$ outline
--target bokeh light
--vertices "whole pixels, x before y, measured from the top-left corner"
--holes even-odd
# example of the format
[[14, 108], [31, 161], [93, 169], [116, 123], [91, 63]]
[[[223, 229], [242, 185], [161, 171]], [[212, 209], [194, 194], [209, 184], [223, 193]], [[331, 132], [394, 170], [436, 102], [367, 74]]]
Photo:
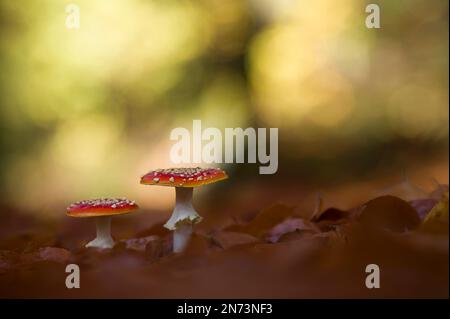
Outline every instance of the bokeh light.
[[[448, 2], [419, 0], [407, 1], [378, 1], [382, 11], [382, 29], [365, 28], [365, 0], [205, 1], [107, 1], [79, 0], [81, 28], [66, 29], [66, 3], [54, 0], [32, 1], [25, 5], [10, 1], [1, 1], [0, 58], [2, 69], [0, 76], [0, 127], [2, 151], [0, 177], [3, 203], [56, 217], [67, 202], [87, 197], [110, 196], [129, 196], [139, 201], [145, 208], [166, 209], [173, 203], [173, 192], [169, 189], [147, 189], [138, 184], [140, 175], [151, 169], [173, 166], [169, 158], [170, 143], [169, 132], [176, 127], [192, 128], [192, 119], [201, 119], [204, 127], [280, 127], [280, 173], [292, 170], [306, 184], [318, 178], [333, 183], [336, 178], [354, 171], [355, 153], [360, 167], [369, 172], [385, 161], [380, 150], [392, 144], [389, 158], [414, 161], [418, 154], [431, 158], [448, 152]], [[259, 179], [256, 167], [234, 165], [226, 169], [246, 171], [243, 178]], [[318, 164], [327, 167], [313, 176]]]

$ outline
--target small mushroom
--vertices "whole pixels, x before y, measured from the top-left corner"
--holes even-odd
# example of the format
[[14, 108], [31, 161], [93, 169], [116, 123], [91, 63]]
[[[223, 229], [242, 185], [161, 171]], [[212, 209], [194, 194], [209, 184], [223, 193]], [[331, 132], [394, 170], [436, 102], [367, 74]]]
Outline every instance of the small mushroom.
[[183, 168], [161, 169], [149, 172], [141, 178], [141, 184], [151, 185], [168, 186], [175, 187], [176, 193], [176, 202], [174, 210], [170, 219], [165, 223], [164, 227], [170, 230], [174, 231], [173, 238], [173, 251], [177, 253], [183, 251], [190, 239], [193, 225], [200, 222], [202, 218], [195, 210], [192, 205], [193, 189], [197, 187], [212, 183], [228, 178], [227, 174], [223, 170], [215, 168], [198, 168]]
[[72, 204], [68, 207], [66, 213], [68, 216], [85, 218], [90, 217], [95, 217], [96, 221], [96, 231], [97, 237], [86, 245], [86, 247], [99, 248], [105, 249], [114, 247], [115, 243], [111, 236], [110, 232], [111, 216], [129, 213], [139, 208], [136, 203], [125, 198], [102, 198], [100, 199], [93, 199], [80, 201]]

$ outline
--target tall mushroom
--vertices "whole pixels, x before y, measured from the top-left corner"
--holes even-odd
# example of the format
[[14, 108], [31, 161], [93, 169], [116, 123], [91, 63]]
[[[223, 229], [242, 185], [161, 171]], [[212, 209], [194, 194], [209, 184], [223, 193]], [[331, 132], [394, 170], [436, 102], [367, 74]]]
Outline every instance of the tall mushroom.
[[176, 195], [176, 202], [172, 215], [169, 220], [165, 223], [164, 227], [170, 230], [174, 231], [173, 238], [173, 251], [177, 253], [183, 251], [191, 237], [193, 224], [199, 223], [202, 218], [195, 210], [192, 205], [193, 189], [197, 187], [212, 183], [228, 178], [227, 174], [223, 170], [215, 168], [198, 168], [183, 168], [159, 169], [145, 174], [141, 179], [141, 184], [152, 185], [170, 186], [175, 187]]
[[72, 204], [67, 208], [66, 215], [73, 217], [79, 217], [83, 218], [94, 217], [96, 221], [96, 238], [88, 243], [85, 247], [100, 248], [104, 249], [114, 247], [115, 243], [111, 236], [110, 232], [111, 216], [129, 213], [138, 209], [138, 207], [136, 203], [125, 198], [103, 198], [99, 199], [93, 199], [80, 201]]

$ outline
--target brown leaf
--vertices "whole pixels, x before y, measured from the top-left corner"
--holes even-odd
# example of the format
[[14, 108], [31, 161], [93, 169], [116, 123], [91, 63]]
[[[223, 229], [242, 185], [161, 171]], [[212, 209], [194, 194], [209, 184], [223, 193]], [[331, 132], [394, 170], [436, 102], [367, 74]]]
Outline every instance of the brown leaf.
[[327, 221], [333, 221], [333, 222], [341, 220], [346, 218], [349, 216], [349, 212], [335, 208], [329, 208], [324, 211], [318, 215], [314, 221], [316, 222]]
[[312, 223], [305, 220], [301, 218], [288, 218], [275, 226], [266, 234], [265, 239], [267, 241], [273, 243], [277, 242], [283, 235], [293, 232], [301, 230], [302, 231], [319, 232], [319, 229]]
[[311, 221], [316, 221], [320, 215], [322, 210], [323, 204], [323, 200], [322, 195], [319, 191], [316, 195], [316, 201], [314, 210], [310, 218]]
[[368, 227], [386, 229], [395, 232], [402, 232], [416, 228], [420, 223], [420, 219], [415, 209], [405, 201], [396, 197], [387, 195], [389, 196], [382, 196], [374, 199], [366, 203], [363, 208], [357, 219]]
[[52, 247], [43, 247], [34, 252], [22, 254], [21, 253], [18, 265], [24, 266], [40, 262], [47, 261], [59, 263], [65, 263], [69, 262], [72, 258], [71, 252], [67, 250], [62, 248]]
[[71, 252], [67, 250], [62, 248], [52, 247], [43, 247], [45, 248], [40, 248], [36, 253], [38, 257], [42, 260], [47, 261], [51, 261], [59, 263], [65, 263], [69, 261], [72, 257], [72, 256]]
[[212, 242], [217, 245], [224, 249], [227, 249], [234, 246], [249, 244], [258, 242], [257, 238], [251, 235], [244, 233], [225, 231], [217, 231], [212, 234], [211, 237]]
[[136, 234], [136, 237], [140, 237], [155, 236], [155, 235], [160, 237], [162, 238], [170, 234], [170, 230], [169, 230], [163, 226], [165, 224], [163, 223], [159, 223], [152, 225], [150, 228], [140, 232]]
[[145, 250], [147, 258], [151, 261], [155, 261], [171, 253], [172, 247], [171, 243], [172, 242], [168, 243], [158, 237], [156, 239], [149, 241], [146, 245]]
[[6, 250], [0, 250], [0, 273], [6, 272], [6, 271], [10, 270], [13, 266], [13, 265], [17, 263], [19, 259], [19, 254], [15, 252]]
[[268, 208], [261, 210], [259, 214], [249, 223], [244, 225], [233, 225], [226, 228], [227, 231], [244, 232], [253, 236], [260, 238], [262, 237], [274, 227], [283, 221], [287, 218], [293, 216], [295, 212], [294, 208], [283, 204], [276, 204]]
[[144, 252], [146, 249], [147, 244], [153, 241], [155, 241], [161, 239], [157, 236], [151, 236], [137, 238], [133, 238], [121, 240], [121, 242], [125, 244], [125, 248], [128, 249]]
[[355, 216], [361, 213], [362, 207], [357, 207], [348, 211], [335, 208], [329, 208], [319, 215], [316, 224], [322, 232], [331, 232], [336, 230], [339, 225], [347, 224], [353, 220]]

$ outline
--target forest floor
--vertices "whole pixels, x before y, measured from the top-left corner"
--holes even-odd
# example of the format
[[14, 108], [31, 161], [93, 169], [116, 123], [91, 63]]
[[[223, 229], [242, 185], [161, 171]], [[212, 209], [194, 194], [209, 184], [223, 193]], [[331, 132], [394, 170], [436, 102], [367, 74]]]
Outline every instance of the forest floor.
[[[269, 196], [254, 192], [254, 185], [247, 185], [241, 193], [222, 214], [207, 214], [203, 223], [198, 224], [185, 252], [178, 254], [172, 253], [172, 235], [162, 226], [168, 213], [144, 211], [133, 217], [123, 216], [113, 220], [112, 232], [118, 244], [111, 250], [85, 249], [84, 245], [94, 236], [94, 225], [88, 221], [65, 218], [54, 221], [44, 221], [10, 208], [3, 207], [0, 216], [0, 297], [7, 298], [271, 298], [448, 298], [449, 288], [448, 186], [443, 184], [432, 185], [424, 192], [408, 181], [401, 181], [375, 195], [370, 191], [386, 184], [386, 178], [375, 182], [331, 189], [316, 198], [314, 192], [305, 192], [297, 203], [292, 203], [299, 195], [293, 186], [285, 185]], [[66, 288], [66, 266], [73, 263], [80, 267], [80, 289]], [[379, 266], [380, 289], [368, 289], [366, 267], [372, 264]], [[248, 203], [244, 213], [237, 208], [245, 201]], [[423, 176], [430, 173], [426, 170], [422, 170]]]

